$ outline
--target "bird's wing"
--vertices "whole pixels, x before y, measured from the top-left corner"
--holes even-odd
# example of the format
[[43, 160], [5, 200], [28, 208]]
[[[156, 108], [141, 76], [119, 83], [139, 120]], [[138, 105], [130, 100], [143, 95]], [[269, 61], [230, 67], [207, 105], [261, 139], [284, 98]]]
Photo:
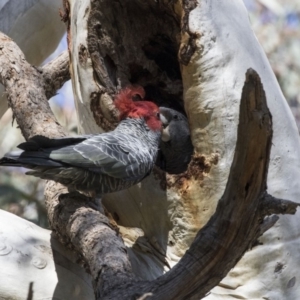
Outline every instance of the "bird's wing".
[[106, 133], [99, 135], [91, 136], [84, 140], [74, 145], [52, 149], [49, 155], [49, 159], [73, 166], [84, 168], [96, 172], [108, 175], [117, 178], [127, 179], [131, 180], [135, 178], [139, 178], [149, 172], [153, 163], [153, 158], [147, 147], [142, 144], [137, 138], [119, 133]]
[[38, 151], [43, 148], [53, 148], [62, 147], [75, 144], [81, 142], [86, 139], [90, 137], [91, 135], [78, 136], [74, 137], [51, 138], [48, 138], [44, 136], [38, 135], [36, 135], [29, 139], [29, 140], [18, 145], [18, 148], [27, 151]]

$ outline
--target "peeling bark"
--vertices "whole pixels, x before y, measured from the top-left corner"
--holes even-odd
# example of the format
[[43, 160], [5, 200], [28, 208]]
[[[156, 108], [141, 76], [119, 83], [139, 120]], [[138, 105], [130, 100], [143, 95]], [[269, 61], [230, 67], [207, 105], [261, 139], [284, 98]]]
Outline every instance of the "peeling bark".
[[79, 254], [82, 259], [82, 263], [93, 278], [93, 284], [96, 299], [102, 299], [103, 291], [109, 291], [117, 284], [122, 287], [132, 281], [134, 277], [124, 244], [121, 238], [117, 233], [117, 229], [104, 214], [100, 203], [95, 202], [94, 200], [78, 193], [69, 193], [65, 187], [48, 181], [45, 197], [46, 204], [52, 229], [60, 239], [61, 242]]
[[[45, 193], [47, 210], [52, 229], [63, 244], [78, 253], [82, 263], [93, 278], [93, 286], [96, 299], [125, 299], [149, 297], [155, 299], [198, 299], [204, 297], [206, 293], [222, 279], [241, 257], [257, 237], [257, 232], [263, 232], [260, 228], [265, 215], [272, 213], [295, 213], [296, 204], [290, 201], [283, 201], [278, 199], [274, 202], [272, 197], [266, 195], [266, 182], [272, 135], [272, 125], [271, 116], [266, 105], [266, 98], [258, 74], [250, 69], [247, 73], [241, 101], [240, 120], [236, 150], [227, 185], [224, 194], [217, 207], [216, 212], [205, 227], [200, 230], [190, 248], [177, 265], [164, 275], [152, 281], [142, 281], [134, 274], [126, 248], [118, 232], [118, 227], [105, 216], [101, 203], [77, 192], [67, 193], [66, 187], [49, 181]], [[26, 78], [30, 84], [29, 91], [34, 88], [39, 95], [35, 94], [42, 102], [34, 108], [35, 114], [49, 117], [42, 125], [45, 136], [51, 136], [54, 127], [63, 136], [62, 131], [49, 110], [47, 105], [42, 74], [27, 64], [22, 55], [10, 39], [2, 35], [0, 41], [1, 54], [0, 59], [4, 62], [0, 78], [7, 88], [16, 118], [23, 128], [23, 132], [29, 137], [39, 133], [38, 129], [20, 119], [20, 113], [26, 114], [32, 102], [35, 103], [35, 97], [28, 98], [28, 107], [20, 105], [24, 100], [20, 95], [16, 96], [10, 83], [18, 80], [20, 87]]]
[[[193, 144], [196, 152], [188, 171], [178, 176], [170, 176], [156, 170], [139, 185], [128, 190], [104, 196], [103, 204], [127, 234], [128, 247], [134, 273], [147, 280], [157, 278], [177, 263], [191, 244], [198, 230], [205, 225], [215, 211], [218, 202], [224, 191], [233, 159], [237, 137], [236, 130], [239, 118], [240, 93], [244, 84], [244, 75], [247, 69], [252, 68], [258, 72], [263, 83], [274, 122], [274, 141], [272, 146], [268, 182], [269, 192], [276, 197], [297, 200], [300, 194], [297, 187], [300, 175], [300, 146], [297, 130], [294, 121], [267, 60], [251, 29], [246, 10], [241, 1], [235, 0], [229, 2], [221, 1], [126, 1], [110, 3], [103, 1], [70, 1], [70, 49], [84, 49], [86, 64], [78, 64], [80, 55], [74, 51], [72, 57], [73, 84], [81, 132], [94, 133], [113, 128], [114, 120], [111, 98], [116, 90], [129, 82], [142, 84], [146, 87], [148, 97], [160, 104], [166, 103], [182, 112], [183, 104], [190, 123]], [[298, 293], [296, 286], [286, 289], [286, 283], [291, 273], [296, 274], [295, 266], [300, 256], [295, 250], [298, 246], [299, 225], [297, 219], [283, 216], [276, 225], [259, 239], [259, 245], [247, 252], [238, 265], [207, 298], [211, 300], [222, 297], [260, 298], [264, 297], [295, 298]], [[169, 68], [160, 63], [157, 58], [163, 55], [165, 47], [155, 33], [157, 23], [162, 29], [179, 58], [180, 77], [171, 77]], [[289, 256], [285, 271], [273, 280], [272, 265], [277, 260], [284, 260]], [[276, 218], [268, 217], [259, 233], [271, 227]], [[174, 67], [177, 63], [172, 60], [168, 65]], [[145, 44], [152, 46], [146, 48], [149, 55], [145, 55]], [[139, 31], [146, 24], [150, 24], [144, 31]], [[131, 69], [132, 57], [136, 65]], [[164, 259], [160, 259], [158, 253], [162, 253]], [[141, 233], [134, 228], [142, 228]], [[96, 113], [96, 122], [92, 119]], [[111, 60], [106, 60], [108, 53]]]
[[[70, 18], [71, 22], [69, 34], [71, 54], [71, 69], [72, 77], [77, 79], [72, 81], [77, 99], [76, 103], [78, 111], [85, 111], [85, 115], [91, 119], [88, 125], [80, 124], [80, 132], [87, 131], [87, 125], [90, 132], [96, 132], [100, 130], [111, 130], [116, 124], [117, 116], [113, 109], [111, 97], [115, 94], [117, 90], [129, 84], [139, 84], [145, 87], [147, 98], [155, 99], [157, 103], [166, 105], [172, 103], [182, 110], [182, 87], [180, 69], [177, 59], [178, 45], [176, 41], [180, 33], [179, 19], [172, 14], [172, 7], [164, 2], [156, 1], [145, 2], [141, 1], [110, 1], [86, 1], [70, 3]], [[82, 35], [76, 35], [82, 26], [87, 27]], [[72, 20], [79, 21], [75, 24]], [[180, 99], [178, 103], [176, 99]]]
[[180, 46], [179, 55], [179, 60], [182, 65], [188, 65], [191, 59], [197, 48], [196, 42], [197, 38], [198, 35], [190, 31], [189, 26], [189, 15], [191, 11], [197, 7], [197, 1], [195, 0], [191, 1], [187, 0], [183, 0], [182, 3], [183, 14], [182, 18], [181, 27], [181, 39], [182, 41]]
[[[215, 213], [204, 228], [200, 230], [190, 248], [177, 265], [161, 279], [157, 280], [161, 287], [153, 299], [164, 299], [167, 294], [170, 299], [201, 299], [215, 286], [220, 282], [249, 248], [256, 235], [265, 216], [261, 204], [261, 209], [257, 209], [263, 201], [265, 193], [269, 159], [272, 137], [272, 118], [266, 104], [266, 98], [258, 74], [252, 70], [248, 70], [241, 100], [240, 115], [240, 122], [238, 128], [238, 135], [235, 153], [226, 188], [222, 197], [218, 203]], [[274, 208], [274, 212], [281, 211]]]

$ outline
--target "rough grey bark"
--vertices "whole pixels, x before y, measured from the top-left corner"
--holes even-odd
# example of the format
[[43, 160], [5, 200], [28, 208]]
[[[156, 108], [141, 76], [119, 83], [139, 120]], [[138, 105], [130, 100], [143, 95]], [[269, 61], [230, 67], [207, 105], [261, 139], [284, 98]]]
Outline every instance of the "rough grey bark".
[[11, 39], [3, 34], [0, 34], [0, 63], [1, 67], [0, 75], [1, 81], [5, 88], [8, 98], [8, 105], [12, 108], [14, 118], [16, 119], [24, 137], [27, 139], [35, 135], [46, 135], [49, 137], [56, 137], [65, 135], [63, 129], [58, 125], [47, 101], [44, 88], [45, 83], [41, 74], [36, 68], [27, 63], [23, 54]]
[[[257, 232], [263, 232], [269, 220], [264, 217], [271, 213], [294, 213], [298, 204], [288, 201], [278, 199], [274, 202], [266, 193], [266, 182], [272, 135], [272, 121], [267, 105], [264, 91], [258, 75], [254, 70], [248, 70], [241, 100], [240, 120], [236, 150], [226, 189], [214, 215], [206, 226], [200, 230], [190, 248], [179, 263], [169, 272], [153, 281], [141, 281], [133, 274], [125, 246], [113, 221], [106, 217], [100, 203], [79, 193], [68, 193], [65, 187], [48, 181], [45, 194], [50, 223], [53, 230], [64, 244], [77, 252], [94, 280], [95, 299], [136, 299], [140, 297], [149, 297], [155, 299], [199, 299], [221, 280], [250, 246], [254, 243], [258, 236]], [[6, 87], [14, 114], [26, 138], [39, 134], [43, 129], [43, 134], [50, 137], [64, 136], [63, 130], [59, 125], [50, 111], [45, 94], [43, 77], [36, 69], [27, 64], [20, 51], [9, 38], [1, 34], [0, 43], [0, 61], [1, 65], [0, 80]], [[24, 82], [27, 82], [26, 93], [20, 94], [19, 88], [25, 89]]]
[[58, 90], [62, 87], [64, 83], [70, 79], [69, 64], [69, 55], [68, 51], [65, 51], [55, 59], [51, 61], [45, 65], [41, 68], [41, 72], [42, 72], [45, 84], [44, 85], [46, 96], [49, 99], [55, 95], [57, 91]]

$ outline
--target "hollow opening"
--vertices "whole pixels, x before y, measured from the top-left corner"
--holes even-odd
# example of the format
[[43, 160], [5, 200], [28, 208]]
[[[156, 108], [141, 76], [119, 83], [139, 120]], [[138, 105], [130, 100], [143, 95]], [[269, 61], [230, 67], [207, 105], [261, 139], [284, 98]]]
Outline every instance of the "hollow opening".
[[147, 43], [142, 47], [142, 49], [148, 59], [155, 61], [160, 70], [166, 73], [168, 77], [172, 80], [181, 80], [181, 74], [177, 56], [177, 46], [174, 41], [173, 41], [166, 35], [159, 34], [149, 39]]

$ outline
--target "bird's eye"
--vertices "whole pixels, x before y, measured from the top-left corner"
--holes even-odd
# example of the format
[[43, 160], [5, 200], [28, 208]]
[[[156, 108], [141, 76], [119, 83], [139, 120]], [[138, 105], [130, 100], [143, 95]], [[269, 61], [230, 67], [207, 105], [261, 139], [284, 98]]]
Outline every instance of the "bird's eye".
[[158, 112], [157, 111], [156, 116], [159, 120], [160, 116], [160, 113]]
[[173, 118], [175, 119], [173, 120], [178, 120], [179, 117], [176, 113]]
[[132, 100], [134, 101], [138, 101], [142, 100], [141, 95], [137, 93], [132, 95]]

